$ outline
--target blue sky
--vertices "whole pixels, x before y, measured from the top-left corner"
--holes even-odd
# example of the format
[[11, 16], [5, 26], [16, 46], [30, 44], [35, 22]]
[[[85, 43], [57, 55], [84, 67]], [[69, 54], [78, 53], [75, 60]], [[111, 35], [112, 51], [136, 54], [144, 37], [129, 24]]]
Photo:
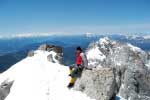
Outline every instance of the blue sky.
[[150, 0], [0, 0], [0, 34], [3, 35], [17, 34], [26, 33], [68, 33], [73, 34], [89, 32], [97, 33], [101, 33], [106, 32], [114, 33], [139, 32], [150, 32]]

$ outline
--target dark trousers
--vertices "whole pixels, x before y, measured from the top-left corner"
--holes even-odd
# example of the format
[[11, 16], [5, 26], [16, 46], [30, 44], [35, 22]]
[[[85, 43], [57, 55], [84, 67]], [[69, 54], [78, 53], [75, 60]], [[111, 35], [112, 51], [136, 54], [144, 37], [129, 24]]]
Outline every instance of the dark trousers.
[[71, 77], [75, 77], [73, 78], [77, 77], [80, 77], [83, 69], [84, 67], [81, 65], [74, 64], [70, 66], [71, 71], [72, 69]]

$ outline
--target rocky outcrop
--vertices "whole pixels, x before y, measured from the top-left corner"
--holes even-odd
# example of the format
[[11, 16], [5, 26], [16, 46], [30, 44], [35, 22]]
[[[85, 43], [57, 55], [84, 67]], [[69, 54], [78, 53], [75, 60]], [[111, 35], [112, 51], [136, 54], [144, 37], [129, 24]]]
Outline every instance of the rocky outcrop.
[[0, 89], [0, 100], [4, 100], [8, 95], [10, 91], [11, 85], [12, 87], [13, 82], [8, 82], [10, 83], [6, 82], [3, 82], [5, 83], [1, 84]]
[[53, 60], [53, 55], [51, 54], [47, 56], [47, 60], [51, 62], [55, 63], [54, 58]]
[[33, 57], [34, 55], [34, 51], [32, 50], [28, 52], [27, 56], [29, 57]]
[[[147, 53], [139, 48], [127, 43], [123, 43], [111, 40], [108, 38], [103, 38], [98, 41], [93, 43], [89, 45], [89, 47], [86, 52], [89, 62], [90, 67], [95, 69], [112, 68], [114, 71], [111, 76], [112, 78], [114, 75], [114, 80], [110, 82], [110, 84], [109, 85], [103, 84], [102, 84], [98, 86], [99, 83], [96, 84], [90, 88], [84, 90], [89, 96], [91, 91], [95, 89], [98, 91], [103, 90], [107, 90], [107, 88], [111, 86], [111, 85], [113, 81], [112, 89], [113, 93], [111, 91], [111, 94], [116, 94], [127, 100], [150, 100], [150, 63], [147, 63], [150, 61], [149, 58], [149, 53]], [[84, 78], [87, 79], [96, 74], [93, 74], [91, 70], [91, 74], [87, 73], [87, 71], [83, 71], [83, 74], [81, 78], [77, 79], [77, 83], [74, 88], [78, 87], [79, 88], [76, 89], [81, 90], [78, 85], [77, 84], [82, 84], [83, 86], [87, 86], [87, 84], [91, 85], [93, 81], [91, 78], [90, 82], [85, 81]], [[96, 100], [109, 100], [108, 98], [106, 99], [101, 99], [102, 95], [97, 95], [96, 97], [95, 95]], [[107, 79], [109, 80], [108, 76], [107, 78], [106, 76], [106, 80], [101, 79], [100, 81], [104, 83], [107, 83]], [[109, 93], [110, 91], [109, 89], [108, 91], [104, 91]], [[91, 57], [92, 53], [94, 53], [95, 54]], [[108, 74], [103, 74], [104, 77]], [[113, 87], [115, 83], [115, 88], [113, 88]], [[94, 56], [96, 54], [99, 56]], [[93, 56], [96, 58], [94, 60]], [[104, 93], [106, 97], [108, 96]], [[97, 89], [94, 86], [96, 85]], [[113, 95], [109, 95], [110, 97]], [[101, 74], [98, 75], [101, 76]], [[97, 77], [96, 75], [95, 78]]]
[[39, 50], [48, 51], [50, 51], [48, 52], [53, 51], [57, 53], [62, 53], [63, 51], [62, 52], [62, 47], [53, 45], [44, 44], [42, 45], [37, 49]]
[[[46, 44], [43, 44], [39, 46], [38, 50], [40, 50], [47, 51], [48, 47], [51, 48], [54, 46], [52, 44], [51, 46]], [[50, 49], [50, 51], [51, 51], [51, 50]]]
[[58, 53], [55, 55], [55, 59], [61, 64], [63, 64], [63, 57], [62, 53]]
[[[56, 53], [56, 55], [55, 56], [51, 54], [49, 55], [48, 55], [47, 59], [49, 59], [47, 60], [51, 62], [55, 62], [54, 59], [54, 58], [59, 62], [57, 63], [63, 64], [63, 52], [62, 47], [53, 45], [44, 44], [42, 45], [37, 49], [40, 50], [51, 52], [52, 51]], [[53, 56], [54, 56], [55, 57], [53, 57]]]
[[[90, 70], [88, 69], [84, 69], [81, 75], [81, 77], [77, 78], [74, 88], [76, 90], [84, 92], [86, 94], [92, 98], [98, 100], [114, 100], [115, 96], [118, 95], [127, 100], [150, 100], [150, 53], [148, 53], [144, 51], [139, 48], [127, 43], [122, 43], [108, 39], [109, 38], [103, 38], [96, 42], [91, 43], [87, 49], [86, 53], [89, 61], [89, 65]], [[39, 47], [38, 50], [41, 50], [50, 52], [53, 54], [48, 55], [47, 58], [48, 61], [56, 63], [57, 62], [62, 64], [63, 62], [62, 48], [58, 46], [44, 44]], [[11, 86], [12, 86], [13, 82], [9, 83], [8, 82], [4, 82], [4, 83], [0, 85], [0, 100], [4, 100], [5, 97], [9, 94]], [[29, 58], [35, 55], [34, 51], [30, 51], [28, 54]]]
[[113, 99], [115, 95], [116, 87], [114, 72], [112, 68], [103, 68], [99, 69], [87, 70], [87, 69], [83, 71], [82, 75], [76, 82], [74, 89], [80, 91], [81, 91], [85, 93], [92, 98], [98, 100], [108, 100]]

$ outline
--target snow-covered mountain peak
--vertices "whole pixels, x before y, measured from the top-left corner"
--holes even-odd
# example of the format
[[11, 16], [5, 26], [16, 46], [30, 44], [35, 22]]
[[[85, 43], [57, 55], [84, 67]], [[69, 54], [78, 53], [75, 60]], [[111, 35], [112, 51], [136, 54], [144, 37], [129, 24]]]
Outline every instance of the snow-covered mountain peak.
[[86, 51], [87, 56], [89, 63], [89, 68], [90, 66], [93, 70], [94, 69], [113, 68], [114, 70], [115, 80], [116, 84], [117, 92], [119, 96], [125, 98], [125, 100], [149, 100], [150, 98], [150, 93], [149, 95], [150, 87], [150, 83], [149, 78], [150, 80], [150, 73], [149, 75], [150, 69], [150, 57], [148, 52], [144, 51], [141, 49], [140, 48], [128, 43], [124, 43], [112, 40], [111, 40], [108, 38], [103, 38], [99, 40], [99, 41], [91, 43]]
[[106, 44], [108, 44], [112, 41], [107, 37], [103, 37], [105, 38], [101, 38], [100, 37], [99, 42], [101, 45]]
[[[60, 99], [69, 100], [92, 100], [86, 95], [81, 92], [80, 92], [73, 90], [68, 90], [67, 86], [69, 82], [69, 78], [68, 74], [69, 74], [68, 66], [65, 66], [59, 63], [59, 58], [55, 57], [59, 54], [61, 54], [60, 52], [61, 50], [57, 48], [56, 50], [56, 46], [52, 46], [53, 48], [49, 45], [50, 46], [40, 46], [41, 50], [37, 50], [21, 61], [14, 65], [9, 69], [0, 75], [0, 92], [2, 91], [1, 95], [0, 93], [1, 98], [0, 100], [62, 100]], [[49, 58], [50, 55], [52, 59]], [[8, 84], [13, 84], [12, 86]], [[52, 52], [50, 49], [53, 49]], [[74, 96], [74, 98], [71, 97]], [[10, 93], [9, 91], [10, 88]]]
[[[133, 44], [125, 43], [120, 43], [122, 42], [112, 40], [107, 37], [103, 37], [105, 38], [101, 38], [99, 41], [91, 43], [86, 51], [88, 60], [89, 60], [89, 66], [94, 67], [98, 66], [102, 67], [108, 57], [113, 54], [117, 54], [119, 52], [123, 53], [122, 52], [130, 53], [132, 51], [134, 54], [139, 56], [144, 60], [146, 59], [146, 55], [145, 51], [144, 51], [141, 49], [137, 47], [132, 45]], [[116, 62], [117, 64], [117, 61]]]

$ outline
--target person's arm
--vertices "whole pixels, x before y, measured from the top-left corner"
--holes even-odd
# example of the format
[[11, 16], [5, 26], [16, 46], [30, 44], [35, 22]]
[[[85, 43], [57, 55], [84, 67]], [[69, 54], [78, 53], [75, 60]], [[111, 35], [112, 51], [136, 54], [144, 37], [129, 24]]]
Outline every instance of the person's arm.
[[82, 62], [84, 67], [88, 68], [88, 61], [86, 55], [83, 53], [82, 52], [80, 56], [82, 57]]

